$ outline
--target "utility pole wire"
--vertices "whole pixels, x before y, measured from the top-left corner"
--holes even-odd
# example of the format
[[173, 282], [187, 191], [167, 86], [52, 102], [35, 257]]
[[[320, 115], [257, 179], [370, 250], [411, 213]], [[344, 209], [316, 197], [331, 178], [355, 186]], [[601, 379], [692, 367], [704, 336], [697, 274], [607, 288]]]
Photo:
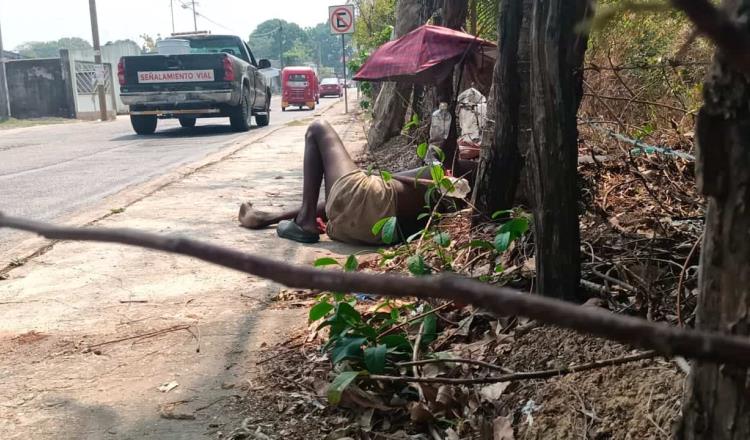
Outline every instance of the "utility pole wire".
[[315, 288], [329, 291], [360, 292], [399, 298], [436, 298], [458, 301], [486, 309], [503, 316], [523, 316], [545, 323], [647, 349], [668, 357], [677, 355], [717, 363], [729, 364], [746, 367], [750, 366], [750, 339], [729, 334], [678, 328], [633, 317], [615, 314], [598, 308], [582, 306], [502, 287], [497, 287], [453, 275], [440, 275], [424, 277], [412, 277], [390, 274], [349, 273], [294, 265], [196, 240], [161, 235], [126, 229], [70, 228], [20, 218], [8, 217], [0, 213], [0, 226], [32, 232], [54, 240], [72, 240], [117, 243], [185, 255], [274, 281], [292, 288]]

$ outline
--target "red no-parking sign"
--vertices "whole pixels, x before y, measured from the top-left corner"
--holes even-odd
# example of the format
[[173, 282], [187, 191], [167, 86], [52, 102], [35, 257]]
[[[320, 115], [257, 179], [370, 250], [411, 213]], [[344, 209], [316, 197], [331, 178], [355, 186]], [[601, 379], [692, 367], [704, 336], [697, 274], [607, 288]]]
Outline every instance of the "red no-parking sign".
[[329, 21], [332, 34], [352, 34], [354, 31], [354, 5], [341, 5], [339, 6], [329, 6]]

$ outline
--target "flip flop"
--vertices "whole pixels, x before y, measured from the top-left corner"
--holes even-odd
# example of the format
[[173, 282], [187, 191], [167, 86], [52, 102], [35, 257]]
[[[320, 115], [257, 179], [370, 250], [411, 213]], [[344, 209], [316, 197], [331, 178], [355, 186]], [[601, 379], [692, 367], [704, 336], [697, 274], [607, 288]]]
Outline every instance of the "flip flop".
[[292, 220], [282, 220], [277, 227], [277, 235], [280, 237], [301, 243], [310, 244], [317, 243], [319, 240], [319, 234], [312, 233], [304, 230]]

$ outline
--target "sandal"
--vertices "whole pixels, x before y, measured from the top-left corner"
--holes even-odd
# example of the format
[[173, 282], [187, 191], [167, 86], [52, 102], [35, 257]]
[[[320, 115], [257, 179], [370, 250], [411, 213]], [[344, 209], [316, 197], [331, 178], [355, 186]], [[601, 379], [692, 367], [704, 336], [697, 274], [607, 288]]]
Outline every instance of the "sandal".
[[309, 232], [303, 229], [292, 220], [282, 220], [277, 227], [277, 235], [280, 237], [301, 243], [310, 244], [317, 243], [320, 239], [319, 234]]

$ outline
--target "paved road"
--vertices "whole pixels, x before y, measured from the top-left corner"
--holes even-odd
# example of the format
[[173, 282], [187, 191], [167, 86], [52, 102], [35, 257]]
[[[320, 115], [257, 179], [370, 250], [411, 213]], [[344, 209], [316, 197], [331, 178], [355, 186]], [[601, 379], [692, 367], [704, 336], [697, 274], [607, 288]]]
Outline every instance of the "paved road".
[[[102, 199], [132, 185], [144, 182], [181, 166], [198, 160], [252, 134], [258, 134], [291, 121], [312, 116], [314, 112], [306, 110], [280, 112], [279, 96], [272, 101], [271, 125], [262, 129], [255, 127], [248, 133], [236, 133], [231, 130], [227, 119], [201, 119], [193, 130], [181, 128], [176, 120], [160, 120], [156, 135], [139, 137], [133, 133], [128, 117], [119, 117], [117, 121], [104, 123], [75, 123], [0, 131], [0, 210], [10, 214], [48, 221], [59, 219], [80, 211]], [[0, 249], [9, 247], [18, 234], [0, 230]], [[325, 97], [316, 110], [325, 109], [339, 100]]]

